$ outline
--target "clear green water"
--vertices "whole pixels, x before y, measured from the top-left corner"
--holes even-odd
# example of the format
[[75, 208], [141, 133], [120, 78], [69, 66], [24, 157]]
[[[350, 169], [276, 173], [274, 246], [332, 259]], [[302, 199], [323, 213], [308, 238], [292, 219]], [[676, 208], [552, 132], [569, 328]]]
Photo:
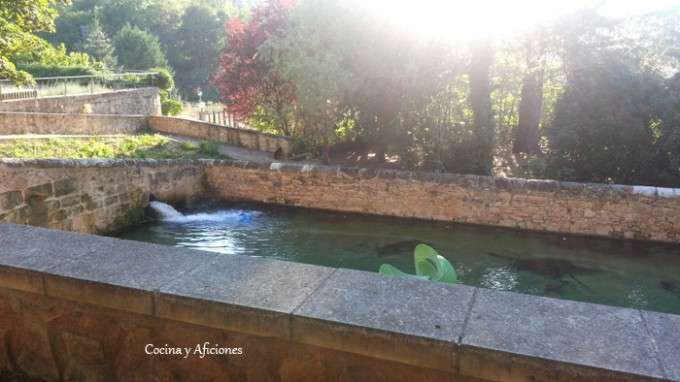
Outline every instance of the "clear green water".
[[121, 234], [120, 238], [199, 249], [233, 255], [264, 257], [296, 262], [377, 272], [381, 264], [390, 263], [407, 272], [413, 272], [413, 242], [429, 243], [454, 265], [462, 283], [486, 288], [680, 314], [680, 246], [671, 245], [522, 232], [513, 230], [337, 213], [255, 204], [233, 204], [209, 208], [197, 213], [186, 213], [184, 217], [171, 221], [158, 221], [134, 227]]

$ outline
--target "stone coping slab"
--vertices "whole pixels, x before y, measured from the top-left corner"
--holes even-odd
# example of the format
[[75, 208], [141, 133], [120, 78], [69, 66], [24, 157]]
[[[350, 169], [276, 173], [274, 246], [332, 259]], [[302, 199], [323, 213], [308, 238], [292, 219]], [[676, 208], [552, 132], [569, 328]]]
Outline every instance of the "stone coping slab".
[[[570, 365], [577, 365], [603, 369], [604, 375], [614, 377], [618, 375], [635, 374], [660, 378], [664, 377], [658, 358], [649, 356], [656, 353], [652, 337], [645, 327], [640, 310], [617, 308], [600, 305], [483, 289], [479, 289], [468, 320], [468, 325], [461, 343], [464, 348], [472, 348], [476, 351], [471, 362], [465, 355], [461, 364], [461, 371], [468, 374], [478, 372], [480, 353], [507, 352], [528, 358], [538, 358], [557, 362], [554, 368], [541, 373], [552, 380], [571, 380]], [[482, 368], [485, 374], [481, 377], [492, 379], [499, 376], [504, 379], [523, 374], [531, 374], [516, 361], [507, 363], [507, 367], [489, 366]]]
[[[386, 359], [448, 371], [452, 371], [455, 365], [456, 344], [463, 334], [465, 322], [477, 288], [460, 285], [454, 286], [441, 283], [429, 283], [411, 279], [390, 279], [366, 272], [343, 269], [338, 269], [323, 285], [293, 313], [293, 341], [344, 351], [374, 356], [379, 355]], [[395, 339], [401, 348], [393, 348]]]
[[0, 287], [32, 292], [53, 297], [232, 331], [272, 337], [434, 369], [491, 381], [660, 380], [680, 381], [679, 351], [680, 316], [546, 298], [458, 285], [447, 285], [416, 280], [387, 279], [373, 273], [321, 267], [267, 259], [230, 256], [102, 237], [82, 235], [0, 223]]
[[680, 316], [676, 315], [653, 312], [643, 311], [643, 317], [650, 332], [660, 355], [662, 366], [670, 380], [676, 381], [680, 381]]

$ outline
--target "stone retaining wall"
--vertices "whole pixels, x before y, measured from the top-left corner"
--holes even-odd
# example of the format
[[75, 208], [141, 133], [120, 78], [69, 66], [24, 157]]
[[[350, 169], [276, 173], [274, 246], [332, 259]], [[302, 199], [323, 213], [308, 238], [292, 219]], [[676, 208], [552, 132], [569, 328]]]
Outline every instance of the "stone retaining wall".
[[0, 112], [0, 135], [17, 134], [133, 134], [147, 127], [147, 121], [145, 116], [121, 115], [72, 114], [52, 113], [5, 112]]
[[36, 160], [28, 161], [0, 160], [0, 222], [24, 224], [88, 233], [105, 232], [122, 228], [141, 215], [139, 209], [147, 206], [150, 193], [169, 201], [186, 201], [203, 194], [203, 167], [191, 161], [148, 161], [118, 160], [90, 161]]
[[224, 199], [248, 200], [322, 209], [486, 225], [541, 231], [672, 242], [680, 242], [680, 189], [513, 179], [463, 175], [407, 172], [276, 163], [269, 165], [224, 163], [207, 168], [207, 182], [214, 196]]
[[292, 151], [292, 138], [264, 133], [254, 130], [232, 128], [200, 121], [179, 118], [161, 117], [150, 117], [148, 121], [149, 127], [153, 130], [164, 133], [214, 141], [226, 144], [273, 153], [280, 149], [282, 156], [288, 156]]
[[5, 101], [0, 102], [0, 111], [77, 114], [81, 113], [104, 114], [143, 115], [161, 115], [161, 109], [159, 92], [158, 88], [141, 88], [93, 94], [66, 96], [43, 97], [39, 98]]

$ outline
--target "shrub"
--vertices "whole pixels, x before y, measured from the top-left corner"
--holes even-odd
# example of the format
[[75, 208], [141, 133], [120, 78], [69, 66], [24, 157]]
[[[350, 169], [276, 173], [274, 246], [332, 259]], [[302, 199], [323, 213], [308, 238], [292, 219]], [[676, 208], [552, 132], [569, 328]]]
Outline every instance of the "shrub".
[[158, 38], [148, 32], [132, 26], [126, 25], [117, 33], [113, 41], [118, 64], [129, 70], [147, 70], [153, 67], [168, 65], [160, 45]]
[[183, 109], [183, 105], [181, 101], [175, 99], [167, 98], [161, 100], [161, 109], [163, 115], [174, 116], [178, 115]]
[[90, 66], [74, 65], [76, 66], [69, 66], [54, 64], [30, 63], [32, 64], [18, 64], [17, 69], [28, 72], [35, 77], [45, 77], [68, 76], [91, 75], [96, 75], [98, 72]]
[[212, 157], [216, 157], [220, 155], [218, 146], [215, 142], [209, 141], [204, 141], [199, 144], [199, 148], [198, 150], [199, 154], [200, 154]]
[[675, 138], [678, 134], [680, 115], [672, 101], [669, 89], [660, 76], [649, 72], [640, 72], [618, 62], [607, 62], [607, 65], [585, 67], [570, 79], [564, 93], [557, 103], [554, 120], [547, 130], [550, 152], [548, 167], [548, 176], [568, 180], [633, 184], [671, 185], [680, 181], [680, 169], [673, 167], [673, 158], [679, 157]]
[[162, 90], [168, 91], [174, 88], [175, 84], [174, 83], [173, 74], [166, 68], [159, 67], [155, 67], [150, 69], [152, 71], [158, 73], [153, 80], [153, 85], [157, 87]]

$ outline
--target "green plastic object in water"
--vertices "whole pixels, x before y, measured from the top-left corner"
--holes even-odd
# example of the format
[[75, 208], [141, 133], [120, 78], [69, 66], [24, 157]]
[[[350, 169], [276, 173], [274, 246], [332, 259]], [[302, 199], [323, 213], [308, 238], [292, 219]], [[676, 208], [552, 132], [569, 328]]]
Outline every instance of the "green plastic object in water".
[[455, 270], [448, 260], [440, 255], [430, 246], [423, 244], [418, 244], [415, 249], [414, 256], [416, 275], [409, 274], [401, 271], [397, 268], [388, 264], [382, 264], [379, 270], [379, 274], [389, 277], [412, 278], [449, 283], [457, 283], [457, 275]]

